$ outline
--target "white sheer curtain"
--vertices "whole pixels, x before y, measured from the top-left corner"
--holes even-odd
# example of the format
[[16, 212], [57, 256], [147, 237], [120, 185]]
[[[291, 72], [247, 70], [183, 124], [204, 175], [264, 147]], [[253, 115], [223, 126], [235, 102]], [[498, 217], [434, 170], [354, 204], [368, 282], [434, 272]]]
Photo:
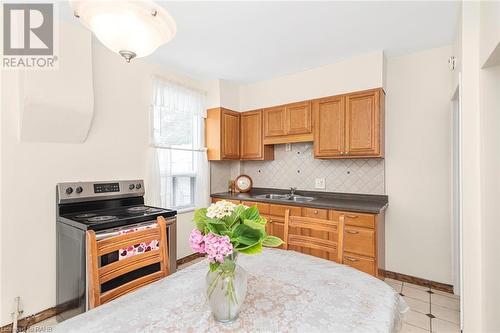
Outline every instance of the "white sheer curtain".
[[152, 204], [169, 208], [184, 209], [207, 206], [209, 202], [209, 178], [208, 163], [204, 139], [204, 118], [206, 118], [205, 99], [204, 93], [158, 78], [153, 78], [152, 131], [150, 160], [151, 164], [147, 200]]

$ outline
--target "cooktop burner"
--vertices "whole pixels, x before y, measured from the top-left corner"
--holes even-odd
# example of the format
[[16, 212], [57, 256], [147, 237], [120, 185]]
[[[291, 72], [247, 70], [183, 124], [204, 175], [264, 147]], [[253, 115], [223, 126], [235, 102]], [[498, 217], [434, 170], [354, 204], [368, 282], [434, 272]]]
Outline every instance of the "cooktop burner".
[[95, 216], [98, 214], [88, 213], [82, 213], [84, 214], [80, 214], [74, 217], [81, 219], [79, 218], [87, 219]]
[[102, 216], [95, 216], [87, 219], [88, 222], [102, 222], [116, 219], [118, 217], [109, 215], [104, 215]]
[[133, 213], [142, 213], [148, 211], [149, 208], [145, 206], [138, 206], [136, 207], [132, 207], [127, 209], [128, 212]]

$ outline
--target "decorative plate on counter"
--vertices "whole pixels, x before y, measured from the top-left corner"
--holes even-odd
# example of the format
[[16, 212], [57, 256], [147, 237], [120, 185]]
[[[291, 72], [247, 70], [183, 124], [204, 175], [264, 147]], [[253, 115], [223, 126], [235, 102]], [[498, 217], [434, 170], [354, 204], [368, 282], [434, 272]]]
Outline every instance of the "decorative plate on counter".
[[248, 192], [251, 190], [252, 186], [252, 179], [247, 175], [240, 175], [235, 179], [235, 183], [236, 189], [240, 192]]

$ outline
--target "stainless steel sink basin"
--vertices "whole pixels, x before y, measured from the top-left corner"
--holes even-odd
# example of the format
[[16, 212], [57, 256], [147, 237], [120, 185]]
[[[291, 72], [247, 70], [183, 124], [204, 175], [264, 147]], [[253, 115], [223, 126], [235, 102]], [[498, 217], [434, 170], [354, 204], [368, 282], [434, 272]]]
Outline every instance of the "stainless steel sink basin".
[[289, 200], [297, 202], [307, 202], [311, 201], [315, 199], [314, 197], [300, 196], [296, 196], [296, 195], [286, 199]]
[[257, 195], [256, 198], [263, 199], [281, 200], [286, 201], [303, 202], [307, 202], [311, 201], [315, 199], [314, 197], [310, 197], [297, 195], [283, 194], [264, 194], [260, 195]]
[[290, 195], [276, 194], [265, 194], [261, 195], [257, 195], [256, 198], [265, 199], [283, 200], [289, 200], [287, 199], [291, 196]]

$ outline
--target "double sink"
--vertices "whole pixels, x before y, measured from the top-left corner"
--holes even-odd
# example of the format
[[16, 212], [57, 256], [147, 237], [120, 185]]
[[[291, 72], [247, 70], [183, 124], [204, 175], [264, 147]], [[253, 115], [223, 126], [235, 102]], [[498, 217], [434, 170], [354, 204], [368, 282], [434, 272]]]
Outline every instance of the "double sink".
[[275, 200], [284, 201], [291, 202], [289, 201], [298, 202], [307, 202], [311, 201], [315, 199], [314, 197], [304, 196], [292, 194], [264, 194], [260, 195], [256, 195], [255, 198], [262, 199], [268, 199]]

